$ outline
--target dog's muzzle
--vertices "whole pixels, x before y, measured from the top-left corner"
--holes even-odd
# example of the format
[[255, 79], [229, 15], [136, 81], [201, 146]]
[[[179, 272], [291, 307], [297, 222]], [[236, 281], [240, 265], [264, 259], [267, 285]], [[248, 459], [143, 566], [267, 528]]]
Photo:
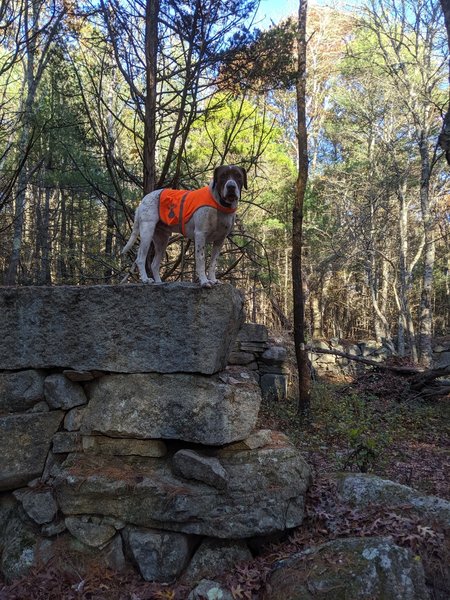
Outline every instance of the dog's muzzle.
[[228, 180], [223, 187], [222, 201], [224, 204], [229, 206], [235, 202], [239, 200], [240, 192], [238, 184], [233, 180]]

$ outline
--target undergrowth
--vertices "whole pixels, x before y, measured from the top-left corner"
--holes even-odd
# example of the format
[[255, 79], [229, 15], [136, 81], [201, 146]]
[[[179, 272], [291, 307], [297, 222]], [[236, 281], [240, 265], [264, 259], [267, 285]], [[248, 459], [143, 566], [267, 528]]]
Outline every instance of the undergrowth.
[[[371, 472], [445, 498], [450, 497], [448, 480], [449, 403], [445, 401], [428, 404], [408, 399], [402, 402], [398, 392], [388, 393], [393, 384], [391, 379], [365, 393], [353, 385], [316, 383], [312, 391], [312, 419], [310, 423], [299, 422], [296, 399], [291, 398], [283, 402], [263, 402], [258, 426], [284, 432], [303, 453], [315, 472], [314, 483], [307, 495], [305, 522], [282, 542], [267, 546], [253, 560], [238, 564], [233, 570], [217, 578], [236, 600], [261, 600], [268, 577], [274, 564], [304, 549], [339, 537], [366, 536], [390, 536], [396, 544], [410, 548], [423, 561], [432, 598], [442, 599], [447, 589], [448, 571], [450, 552], [448, 537], [443, 529], [406, 511], [394, 511], [390, 507], [374, 506], [353, 508], [340, 500], [333, 481], [327, 474], [343, 470]], [[164, 585], [144, 582], [134, 573], [120, 574], [98, 566], [80, 574], [54, 562], [36, 568], [25, 578], [10, 585], [0, 585], [0, 600], [187, 600], [188, 589], [178, 585]], [[61, 563], [68, 562], [61, 556]]]
[[296, 399], [290, 398], [283, 402], [264, 402], [260, 413], [259, 426], [283, 431], [302, 451], [319, 474], [344, 470], [375, 473], [417, 488], [427, 493], [450, 498], [450, 487], [444, 472], [450, 467], [448, 451], [450, 436], [449, 423], [450, 404], [447, 400], [431, 403], [408, 399], [404, 401], [392, 400], [390, 394], [384, 393], [377, 395], [354, 390], [351, 385], [322, 382], [313, 384], [311, 400], [311, 421], [303, 424], [299, 418]]

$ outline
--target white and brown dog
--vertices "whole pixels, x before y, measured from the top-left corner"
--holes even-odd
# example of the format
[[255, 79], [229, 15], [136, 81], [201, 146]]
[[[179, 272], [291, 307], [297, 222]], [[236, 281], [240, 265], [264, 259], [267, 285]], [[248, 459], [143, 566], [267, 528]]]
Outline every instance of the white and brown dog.
[[[145, 283], [153, 282], [160, 283], [160, 265], [170, 237], [172, 233], [181, 233], [195, 243], [196, 272], [202, 287], [210, 287], [217, 283], [216, 274], [217, 260], [224, 242], [233, 227], [237, 205], [241, 195], [242, 188], [247, 189], [247, 174], [244, 168], [232, 165], [216, 167], [213, 178], [209, 185], [199, 190], [190, 191], [165, 189], [152, 192], [146, 195], [137, 208], [131, 237], [123, 249], [123, 254], [129, 251], [139, 235], [140, 244], [135, 264], [138, 269], [141, 281]], [[145, 266], [147, 255], [153, 241], [155, 253], [151, 266], [153, 279], [148, 277]], [[206, 273], [205, 256], [205, 247], [207, 243], [213, 243], [209, 268]]]

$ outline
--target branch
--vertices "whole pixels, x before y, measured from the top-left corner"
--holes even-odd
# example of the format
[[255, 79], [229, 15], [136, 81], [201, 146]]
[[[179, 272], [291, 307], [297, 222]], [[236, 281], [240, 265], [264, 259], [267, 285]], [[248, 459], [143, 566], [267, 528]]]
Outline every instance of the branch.
[[330, 350], [308, 346], [307, 347], [308, 351], [317, 354], [330, 354], [372, 366], [380, 370], [386, 370], [395, 372], [401, 374], [407, 375], [423, 373], [424, 369], [420, 367], [410, 367], [389, 365], [365, 358], [336, 350]]

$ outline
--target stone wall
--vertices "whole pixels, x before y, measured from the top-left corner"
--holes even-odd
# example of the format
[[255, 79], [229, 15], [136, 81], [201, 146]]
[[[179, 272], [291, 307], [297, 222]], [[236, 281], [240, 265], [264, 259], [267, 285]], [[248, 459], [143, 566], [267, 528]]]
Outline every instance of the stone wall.
[[[391, 354], [389, 349], [379, 344], [374, 340], [362, 340], [354, 343], [335, 338], [327, 340], [312, 340], [311, 345], [317, 348], [337, 351], [360, 357], [369, 359], [376, 362], [384, 362]], [[310, 352], [309, 357], [315, 370], [319, 376], [334, 377], [356, 376], [362, 374], [368, 368], [364, 364], [341, 357], [330, 354], [322, 354]]]
[[289, 367], [287, 361], [287, 351], [285, 347], [269, 339], [268, 329], [263, 325], [254, 323], [244, 323], [238, 333], [229, 358], [229, 365], [234, 366], [240, 365], [252, 370], [260, 385], [263, 398], [270, 400], [285, 400], [287, 393], [287, 380], [289, 373]]
[[242, 329], [229, 361], [236, 364], [236, 351], [241, 353], [239, 365], [226, 366], [243, 319], [242, 296], [228, 284], [205, 290], [188, 283], [154, 286], [143, 285], [42, 288], [0, 288], [0, 540], [0, 569], [7, 581], [23, 575], [38, 561], [48, 561], [55, 554], [74, 553], [85, 561], [98, 560], [115, 569], [136, 568], [145, 580], [170, 581], [183, 576], [193, 583], [250, 556], [249, 542], [256, 537], [279, 533], [302, 523], [304, 512], [304, 496], [310, 480], [309, 467], [282, 433], [255, 429], [261, 398], [259, 378], [282, 376], [282, 350], [267, 349], [267, 333], [254, 326]]
[[[390, 349], [374, 340], [364, 340], [352, 342], [335, 338], [327, 340], [312, 340], [310, 344], [314, 347], [330, 350], [335, 350], [349, 354], [369, 359], [376, 362], [383, 362], [393, 355]], [[310, 352], [309, 357], [313, 366], [319, 376], [333, 377], [352, 376], [362, 375], [369, 368], [367, 365], [341, 357], [329, 354], [321, 354]], [[446, 366], [450, 366], [450, 340], [447, 338], [436, 338], [433, 344], [433, 362], [432, 366], [436, 368]]]
[[[235, 366], [244, 366], [252, 371], [261, 388], [263, 398], [271, 400], [284, 400], [288, 393], [296, 394], [295, 384], [296, 374], [295, 352], [292, 339], [285, 338], [271, 338], [267, 329], [264, 325], [252, 323], [244, 323], [239, 331], [229, 359], [229, 364]], [[309, 352], [309, 358], [316, 374], [327, 379], [353, 377], [359, 376], [372, 367], [360, 362], [331, 354]], [[326, 350], [337, 351], [378, 362], [382, 362], [392, 356], [391, 350], [373, 340], [363, 340], [355, 342], [334, 338], [327, 340], [311, 340], [311, 346]], [[434, 339], [432, 368], [450, 367], [450, 340], [447, 336]]]

